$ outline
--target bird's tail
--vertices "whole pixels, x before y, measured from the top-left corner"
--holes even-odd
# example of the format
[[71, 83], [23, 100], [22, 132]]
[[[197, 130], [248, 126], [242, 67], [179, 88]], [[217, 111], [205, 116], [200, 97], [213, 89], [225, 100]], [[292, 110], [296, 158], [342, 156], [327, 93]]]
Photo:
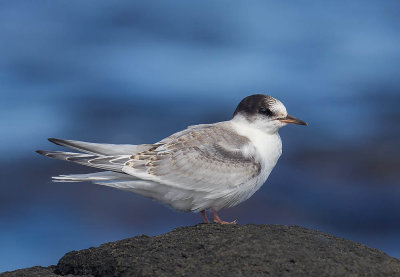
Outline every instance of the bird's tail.
[[102, 172], [98, 172], [86, 174], [78, 174], [62, 175], [54, 177], [52, 177], [54, 182], [94, 182], [98, 183], [101, 182], [120, 181], [135, 180], [135, 177], [122, 173], [115, 172], [111, 171], [100, 171]]
[[59, 145], [71, 148], [80, 151], [81, 153], [58, 151], [52, 151], [38, 150], [35, 152], [48, 157], [72, 162], [100, 169], [122, 173], [122, 169], [125, 163], [129, 160], [131, 156], [138, 153], [149, 149], [152, 145], [148, 144], [136, 145], [120, 144], [122, 145], [112, 144], [91, 143], [79, 141], [50, 138], [49, 141]]
[[147, 150], [153, 146], [150, 144], [131, 145], [129, 144], [114, 144], [94, 143], [72, 140], [67, 140], [52, 138], [47, 139], [53, 143], [58, 145], [67, 147], [85, 153], [89, 154], [110, 156], [121, 155], [126, 155], [130, 154], [131, 155]]
[[130, 159], [131, 155], [122, 155], [110, 156], [90, 154], [76, 153], [71, 152], [55, 151], [51, 151], [37, 150], [36, 152], [42, 155], [52, 158], [68, 161], [95, 168], [123, 173], [122, 169], [125, 163]]

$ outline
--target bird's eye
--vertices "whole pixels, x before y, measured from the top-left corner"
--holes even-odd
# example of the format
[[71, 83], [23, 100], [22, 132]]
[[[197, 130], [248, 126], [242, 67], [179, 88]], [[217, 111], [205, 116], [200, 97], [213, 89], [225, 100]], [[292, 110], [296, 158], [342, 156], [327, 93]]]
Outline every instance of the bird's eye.
[[271, 116], [272, 114], [271, 110], [267, 108], [263, 107], [262, 107], [260, 108], [259, 109], [259, 113], [264, 115]]

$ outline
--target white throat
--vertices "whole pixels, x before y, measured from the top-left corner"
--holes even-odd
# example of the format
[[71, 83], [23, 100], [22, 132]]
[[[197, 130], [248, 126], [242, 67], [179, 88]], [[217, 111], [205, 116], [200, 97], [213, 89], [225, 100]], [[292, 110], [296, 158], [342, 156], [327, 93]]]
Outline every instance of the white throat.
[[275, 132], [266, 132], [262, 130], [262, 126], [260, 126], [255, 123], [250, 123], [242, 116], [236, 116], [230, 121], [234, 130], [240, 135], [244, 136], [250, 140], [250, 144], [245, 146], [242, 150], [245, 155], [252, 156], [257, 160], [260, 161], [263, 169], [264, 170], [268, 171], [268, 175], [275, 165], [280, 156], [282, 152], [282, 145], [280, 137], [277, 131]]

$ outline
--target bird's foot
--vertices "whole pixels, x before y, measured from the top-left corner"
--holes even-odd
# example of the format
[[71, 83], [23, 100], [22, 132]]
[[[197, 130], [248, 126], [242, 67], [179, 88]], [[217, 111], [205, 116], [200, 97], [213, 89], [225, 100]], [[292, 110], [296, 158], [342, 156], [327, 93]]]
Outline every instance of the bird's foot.
[[209, 223], [209, 221], [206, 215], [206, 214], [205, 210], [202, 210], [201, 212], [203, 219], [205, 223]]
[[237, 224], [237, 220], [235, 220], [231, 222], [224, 221], [222, 220], [218, 220], [214, 219], [214, 221], [213, 219], [214, 223], [225, 224]]
[[214, 223], [225, 224], [237, 224], [237, 220], [235, 220], [231, 222], [224, 221], [220, 218], [219, 217], [216, 211], [213, 211], [213, 219]]

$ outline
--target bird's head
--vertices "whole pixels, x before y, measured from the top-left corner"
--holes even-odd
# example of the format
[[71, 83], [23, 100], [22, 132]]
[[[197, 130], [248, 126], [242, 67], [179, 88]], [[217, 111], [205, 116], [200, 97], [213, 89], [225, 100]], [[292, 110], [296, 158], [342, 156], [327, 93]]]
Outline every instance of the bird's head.
[[268, 95], [256, 94], [247, 97], [242, 100], [237, 107], [233, 115], [233, 120], [244, 121], [252, 126], [265, 132], [277, 132], [282, 127], [288, 124], [307, 125], [307, 123], [299, 119], [289, 115], [288, 114], [284, 105], [278, 100]]

